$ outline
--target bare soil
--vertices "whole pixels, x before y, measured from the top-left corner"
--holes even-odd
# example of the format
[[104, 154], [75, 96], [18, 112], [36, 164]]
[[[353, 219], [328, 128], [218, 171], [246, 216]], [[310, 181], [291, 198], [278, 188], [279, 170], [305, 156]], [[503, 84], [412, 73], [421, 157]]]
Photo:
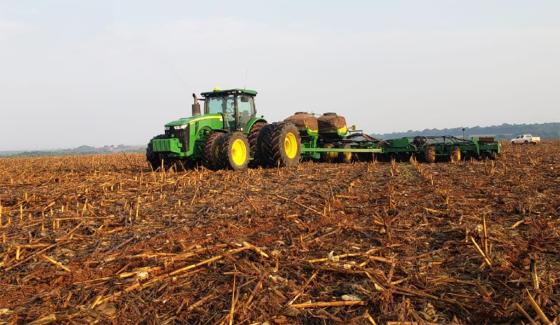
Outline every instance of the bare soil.
[[380, 163], [326, 164], [305, 162], [296, 169], [251, 169], [245, 172], [194, 170], [183, 172], [151, 172], [143, 155], [120, 154], [96, 156], [0, 159], [0, 323], [100, 323], [277, 324], [377, 324], [407, 322], [474, 324], [560, 322], [560, 142], [548, 142], [535, 146], [505, 146], [504, 153], [497, 161], [466, 161], [455, 163]]

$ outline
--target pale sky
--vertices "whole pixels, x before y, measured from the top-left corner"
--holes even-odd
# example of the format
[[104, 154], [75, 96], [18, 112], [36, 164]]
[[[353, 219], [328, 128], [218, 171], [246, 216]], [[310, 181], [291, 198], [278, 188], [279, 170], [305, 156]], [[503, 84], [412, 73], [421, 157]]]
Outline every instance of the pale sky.
[[270, 122], [283, 119], [295, 111], [336, 112], [345, 116], [349, 122], [369, 132], [381, 133], [413, 129], [560, 121], [560, 1], [471, 0], [301, 1], [150, 1], [0, 0], [0, 150], [67, 148], [81, 145], [142, 144], [163, 131], [163, 125], [170, 120], [190, 115], [191, 93], [220, 88], [245, 87], [258, 90], [257, 108]]

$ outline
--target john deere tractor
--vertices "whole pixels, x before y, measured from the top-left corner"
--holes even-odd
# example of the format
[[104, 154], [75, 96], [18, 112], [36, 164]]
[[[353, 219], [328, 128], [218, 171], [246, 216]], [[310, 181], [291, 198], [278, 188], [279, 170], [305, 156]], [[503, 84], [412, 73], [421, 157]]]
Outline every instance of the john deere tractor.
[[[202, 93], [200, 98], [193, 94], [192, 116], [170, 122], [165, 125], [165, 133], [155, 137], [149, 142], [146, 153], [148, 161], [153, 169], [163, 168], [167, 169], [175, 165], [186, 166], [202, 164], [211, 169], [226, 169], [241, 170], [246, 169], [249, 165], [274, 166], [294, 166], [299, 163], [301, 152], [301, 140], [298, 130], [292, 123], [286, 122], [268, 124], [262, 116], [257, 116], [255, 102], [256, 90], [240, 89], [217, 90]], [[204, 111], [201, 112], [200, 101], [204, 102]]]

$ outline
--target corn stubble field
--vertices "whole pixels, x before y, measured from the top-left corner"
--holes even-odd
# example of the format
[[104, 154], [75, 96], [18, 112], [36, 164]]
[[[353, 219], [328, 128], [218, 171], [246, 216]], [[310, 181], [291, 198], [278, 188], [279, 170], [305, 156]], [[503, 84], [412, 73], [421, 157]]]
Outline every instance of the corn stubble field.
[[560, 142], [549, 142], [536, 146], [506, 147], [499, 160], [428, 164], [410, 163], [301, 164], [297, 169], [253, 169], [245, 172], [194, 170], [183, 172], [151, 172], [140, 153], [96, 156], [0, 159], [1, 236], [0, 241], [0, 323], [136, 323], [161, 324], [178, 323], [201, 324], [318, 324], [349, 323], [361, 324], [484, 323], [535, 323], [560, 322]]

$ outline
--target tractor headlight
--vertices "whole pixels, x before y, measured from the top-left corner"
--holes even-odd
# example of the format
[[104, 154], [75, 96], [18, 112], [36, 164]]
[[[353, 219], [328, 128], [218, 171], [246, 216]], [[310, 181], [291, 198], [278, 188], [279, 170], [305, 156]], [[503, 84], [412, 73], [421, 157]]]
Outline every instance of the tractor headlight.
[[165, 126], [165, 131], [170, 131], [171, 129], [171, 127], [167, 126]]
[[182, 125], [178, 126], [175, 126], [174, 128], [175, 130], [186, 129], [187, 125]]

